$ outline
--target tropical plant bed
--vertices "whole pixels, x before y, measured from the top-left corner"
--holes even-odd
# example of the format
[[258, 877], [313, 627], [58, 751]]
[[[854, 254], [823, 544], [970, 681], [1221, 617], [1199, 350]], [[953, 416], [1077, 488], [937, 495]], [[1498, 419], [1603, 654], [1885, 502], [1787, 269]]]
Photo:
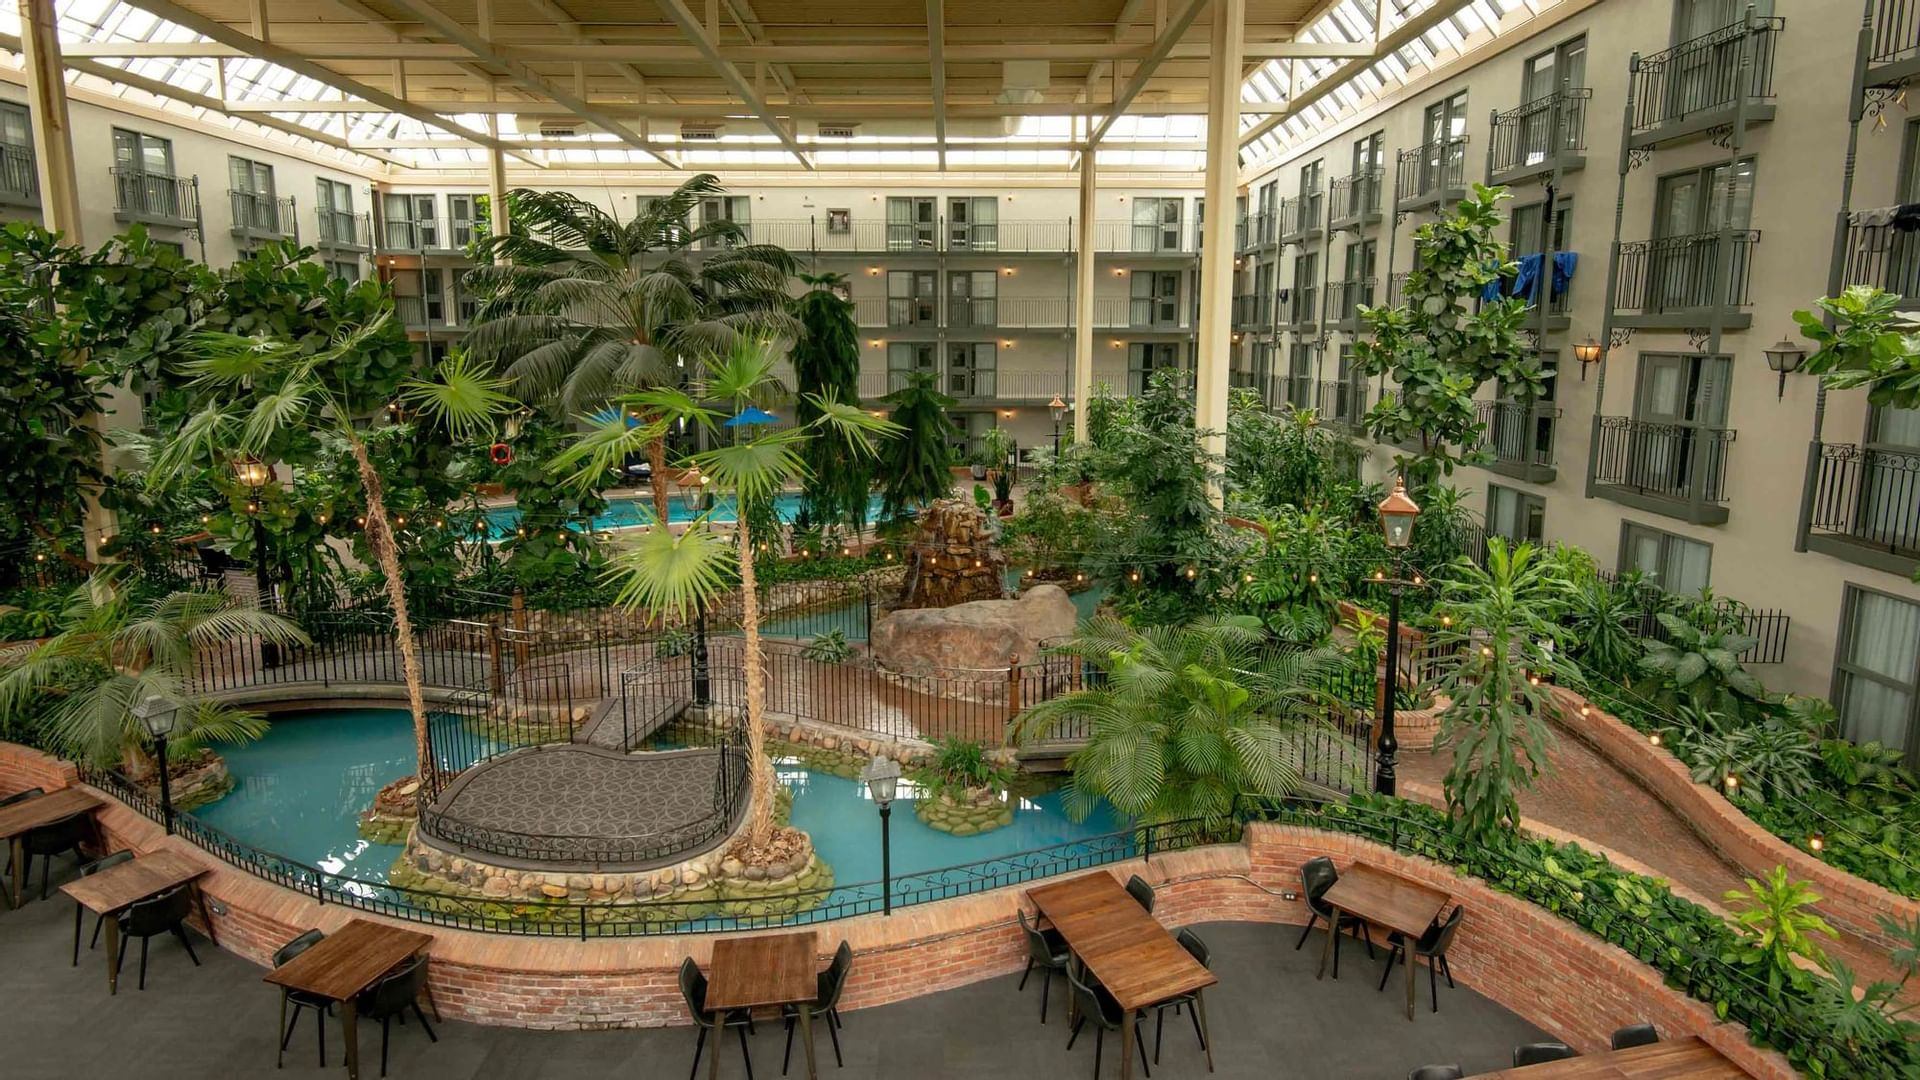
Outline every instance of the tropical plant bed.
[[372, 843], [398, 845], [406, 843], [410, 831], [418, 819], [419, 778], [410, 775], [395, 780], [385, 785], [377, 792], [372, 805], [359, 816], [357, 829], [360, 836]]
[[916, 817], [930, 828], [957, 836], [977, 835], [1012, 823], [1014, 816], [1014, 801], [1010, 792], [989, 786], [954, 791], [944, 790], [916, 800], [914, 810]]
[[[234, 781], [223, 758], [210, 749], [203, 748], [183, 756], [169, 755], [169, 796], [175, 811], [188, 811], [214, 802], [228, 794], [234, 787]], [[142, 789], [157, 797], [158, 787], [156, 778], [149, 777], [139, 782]]]

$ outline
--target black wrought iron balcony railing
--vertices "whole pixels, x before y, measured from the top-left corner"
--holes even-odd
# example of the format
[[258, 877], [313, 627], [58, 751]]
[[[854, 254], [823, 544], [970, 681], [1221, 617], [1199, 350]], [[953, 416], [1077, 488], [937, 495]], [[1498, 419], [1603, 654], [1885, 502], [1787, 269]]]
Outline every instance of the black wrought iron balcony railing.
[[115, 213], [117, 219], [180, 226], [198, 223], [200, 212], [197, 177], [179, 177], [116, 166], [111, 170], [115, 192]]
[[1631, 136], [1642, 146], [1721, 124], [1745, 96], [1748, 104], [1748, 122], [1770, 119], [1776, 49], [1785, 21], [1779, 17], [1742, 18], [1664, 51], [1640, 58], [1632, 73], [1634, 102]]
[[229, 189], [232, 233], [237, 236], [264, 238], [294, 238], [297, 234], [294, 200], [292, 196], [277, 198], [270, 194]]
[[1343, 280], [1330, 283], [1328, 300], [1330, 316], [1345, 330], [1354, 331], [1359, 329], [1359, 307], [1364, 306], [1373, 306], [1376, 302], [1377, 279], [1371, 277]]
[[1487, 466], [1493, 471], [1543, 484], [1553, 479], [1556, 426], [1562, 410], [1548, 402], [1477, 401], [1476, 413], [1483, 430], [1481, 447], [1493, 453], [1493, 461]]
[[1897, 85], [1920, 70], [1920, 0], [1875, 0], [1872, 7], [1867, 86]]
[[1325, 192], [1315, 190], [1282, 200], [1279, 213], [1282, 244], [1303, 243], [1319, 236], [1323, 226], [1322, 214], [1326, 206]]
[[319, 247], [362, 251], [370, 248], [372, 236], [370, 215], [365, 213], [356, 215], [350, 211], [332, 210], [321, 208], [315, 210], [316, 240]]
[[1403, 271], [1390, 274], [1388, 279], [1387, 300], [1388, 305], [1397, 305], [1404, 302], [1407, 294], [1407, 288], [1410, 272]]
[[1346, 380], [1322, 380], [1317, 383], [1314, 406], [1323, 422], [1350, 431], [1358, 431], [1368, 407], [1368, 384], [1362, 377]]
[[1871, 285], [1902, 297], [1902, 307], [1920, 306], [1920, 233], [1897, 230], [1890, 224], [1850, 224], [1847, 230], [1844, 255], [1844, 285]]
[[1737, 434], [1734, 430], [1615, 416], [1598, 417], [1596, 436], [1590, 459], [1591, 478], [1597, 494], [1699, 523], [1716, 523], [1725, 520], [1725, 484], [1729, 449]]
[[1466, 190], [1466, 155], [1468, 139], [1465, 135], [1408, 148], [1397, 155], [1397, 207], [1401, 210], [1412, 210], [1463, 198]]
[[1241, 294], [1232, 297], [1231, 312], [1231, 324], [1236, 328], [1250, 328], [1258, 325], [1256, 313], [1259, 297], [1253, 294]]
[[39, 195], [36, 160], [31, 146], [9, 143], [0, 143], [0, 204], [23, 206], [39, 206]]
[[1808, 546], [1825, 553], [1910, 576], [1920, 556], [1920, 451], [1826, 443], [1821, 448], [1808, 505]]
[[[1565, 320], [1570, 315], [1573, 284], [1570, 279], [1563, 288], [1553, 289], [1550, 281], [1543, 280], [1545, 274], [1544, 265], [1541, 274], [1537, 276], [1529, 290], [1530, 295], [1520, 297], [1524, 301], [1529, 312], [1529, 327], [1534, 326], [1538, 314], [1536, 306], [1542, 287], [1546, 287], [1550, 298], [1548, 313], [1555, 321]], [[1501, 296], [1512, 296], [1513, 277], [1502, 278]], [[1527, 257], [1519, 253], [1513, 253], [1509, 257], [1517, 261]], [[1542, 253], [1533, 251], [1532, 256], [1537, 259]]]
[[1731, 230], [1619, 243], [1615, 315], [1629, 320], [1622, 325], [1636, 325], [1665, 316], [1696, 317], [1698, 312], [1710, 308], [1743, 309], [1749, 307], [1753, 252], [1760, 239], [1759, 230]]
[[1495, 183], [1508, 182], [1557, 167], [1568, 169], [1584, 166], [1586, 108], [1592, 94], [1591, 88], [1578, 87], [1550, 93], [1495, 116], [1491, 127], [1492, 178]]
[[1381, 192], [1385, 170], [1373, 168], [1333, 180], [1329, 189], [1329, 227], [1334, 229], [1357, 228], [1379, 222], [1381, 214]]
[[1317, 326], [1320, 318], [1318, 284], [1307, 284], [1294, 287], [1290, 294], [1287, 309], [1287, 324], [1297, 329], [1309, 329]]
[[1240, 250], [1247, 250], [1274, 245], [1277, 234], [1277, 221], [1275, 215], [1269, 212], [1255, 212], [1246, 216], [1239, 224], [1237, 231]]

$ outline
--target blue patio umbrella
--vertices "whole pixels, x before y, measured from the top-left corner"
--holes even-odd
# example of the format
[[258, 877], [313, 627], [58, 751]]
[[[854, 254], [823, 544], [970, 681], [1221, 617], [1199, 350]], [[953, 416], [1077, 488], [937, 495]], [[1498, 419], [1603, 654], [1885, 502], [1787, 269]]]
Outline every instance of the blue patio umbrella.
[[723, 426], [730, 428], [754, 425], [766, 425], [778, 422], [778, 417], [757, 407], [749, 406], [737, 415], [725, 421]]
[[[610, 407], [591, 414], [591, 420], [597, 424], [605, 424], [610, 422], [624, 411], [620, 409]], [[629, 429], [640, 426], [640, 420], [630, 412], [626, 413], [627, 426]]]

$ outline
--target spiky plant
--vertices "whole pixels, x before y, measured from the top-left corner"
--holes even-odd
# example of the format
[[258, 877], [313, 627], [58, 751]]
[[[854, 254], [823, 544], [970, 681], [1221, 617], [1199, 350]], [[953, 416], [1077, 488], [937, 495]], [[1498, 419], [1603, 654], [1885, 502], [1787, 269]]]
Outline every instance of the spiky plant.
[[[833, 400], [859, 407], [860, 352], [853, 304], [837, 291], [845, 282], [844, 274], [799, 275], [809, 287], [794, 303], [794, 313], [804, 330], [794, 342], [792, 354], [796, 396], [794, 405], [796, 421], [807, 424], [820, 416], [811, 399]], [[808, 474], [802, 493], [802, 517], [808, 524], [830, 530], [844, 526], [857, 532], [865, 528], [869, 494], [873, 483], [873, 463], [845, 441], [829, 432], [809, 442], [806, 451]]]
[[951, 492], [952, 439], [958, 433], [949, 413], [955, 400], [937, 391], [932, 373], [910, 374], [907, 383], [881, 399], [889, 408], [889, 419], [901, 429], [900, 437], [886, 444], [879, 464], [883, 487], [883, 514], [889, 518], [899, 517]]

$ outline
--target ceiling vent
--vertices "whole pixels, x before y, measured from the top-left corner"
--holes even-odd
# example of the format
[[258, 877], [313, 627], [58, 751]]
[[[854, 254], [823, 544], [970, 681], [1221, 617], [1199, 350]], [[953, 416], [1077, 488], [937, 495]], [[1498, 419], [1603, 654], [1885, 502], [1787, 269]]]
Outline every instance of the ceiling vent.
[[680, 140], [685, 141], [718, 141], [724, 126], [717, 124], [693, 123], [682, 123], [680, 130]]
[[823, 123], [818, 126], [818, 137], [822, 139], [853, 139], [857, 133], [858, 124], [837, 124]]
[[583, 127], [579, 119], [563, 118], [548, 118], [539, 120], [537, 129], [541, 138], [570, 138], [584, 135]]

